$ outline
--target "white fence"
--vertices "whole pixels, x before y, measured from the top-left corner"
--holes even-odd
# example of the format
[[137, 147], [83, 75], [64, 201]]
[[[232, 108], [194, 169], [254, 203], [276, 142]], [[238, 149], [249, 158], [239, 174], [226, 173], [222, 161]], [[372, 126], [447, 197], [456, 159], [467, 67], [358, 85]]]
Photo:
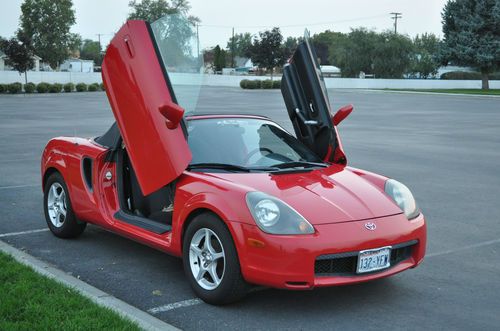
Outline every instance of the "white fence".
[[[346, 78], [325, 78], [326, 86], [330, 88], [363, 89], [445, 89], [468, 88], [481, 88], [481, 80], [435, 80], [431, 79], [427, 80], [423, 79], [368, 79]], [[66, 83], [68, 82], [77, 83], [81, 82], [89, 84], [102, 82], [101, 73], [82, 73], [60, 72], [33, 72], [28, 72], [28, 81], [35, 83], [43, 82], [54, 83]], [[210, 86], [238, 87], [241, 79], [260, 80], [270, 79], [270, 76], [247, 76], [225, 75], [204, 75], [202, 81], [202, 85]], [[24, 82], [24, 76], [14, 71], [0, 71], [0, 83]], [[199, 75], [181, 74], [172, 73], [170, 77], [174, 83], [187, 85], [199, 80]], [[490, 81], [490, 88], [496, 89], [500, 89], [500, 81]], [[279, 76], [274, 76], [275, 81], [282, 78]]]
[[[80, 83], [80, 82], [88, 84], [95, 83], [101, 83], [102, 81], [101, 73], [86, 73], [64, 72], [55, 72], [33, 71], [29, 71], [27, 74], [27, 78], [28, 82], [38, 83], [42, 82], [53, 83], [60, 83], [62, 84], [70, 82], [75, 83]], [[0, 83], [3, 84], [16, 82], [25, 83], [25, 78], [24, 74], [20, 74], [15, 71], [0, 71]]]

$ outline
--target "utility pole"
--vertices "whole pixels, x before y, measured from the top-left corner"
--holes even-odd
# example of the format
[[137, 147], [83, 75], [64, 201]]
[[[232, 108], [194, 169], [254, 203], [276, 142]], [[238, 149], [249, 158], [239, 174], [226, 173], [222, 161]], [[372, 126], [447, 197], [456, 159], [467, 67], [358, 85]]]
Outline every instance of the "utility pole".
[[[101, 40], [101, 36], [105, 34], [98, 33], [97, 36], [98, 36], [99, 52], [99, 62], [103, 62], [102, 61], [101, 59], [102, 55]], [[101, 64], [103, 63], [99, 63]]]
[[394, 33], [397, 34], [397, 23], [398, 19], [402, 18], [402, 13], [394, 12], [393, 12], [389, 14], [394, 15], [390, 18], [394, 20]]
[[232, 29], [231, 50], [231, 67], [234, 68], [235, 66], [235, 48], [234, 31], [234, 26]]

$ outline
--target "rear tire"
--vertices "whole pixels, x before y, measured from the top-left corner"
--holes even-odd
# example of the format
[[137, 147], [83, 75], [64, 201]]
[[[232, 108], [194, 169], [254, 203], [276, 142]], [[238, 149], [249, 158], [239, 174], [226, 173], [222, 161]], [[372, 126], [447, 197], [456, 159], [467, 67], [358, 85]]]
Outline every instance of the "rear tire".
[[[247, 293], [250, 287], [244, 280], [241, 273], [240, 265], [236, 249], [231, 235], [225, 224], [216, 216], [210, 213], [204, 213], [195, 217], [191, 223], [187, 227], [183, 242], [183, 261], [185, 273], [193, 290], [197, 296], [207, 303], [217, 305], [221, 305], [231, 303], [242, 299]], [[210, 244], [207, 246], [207, 237]]]
[[67, 187], [63, 178], [60, 173], [56, 172], [49, 176], [44, 187], [44, 211], [47, 224], [51, 232], [56, 236], [62, 238], [75, 238], [82, 234], [86, 227], [86, 223], [78, 220], [75, 215], [72, 208], [71, 201]]

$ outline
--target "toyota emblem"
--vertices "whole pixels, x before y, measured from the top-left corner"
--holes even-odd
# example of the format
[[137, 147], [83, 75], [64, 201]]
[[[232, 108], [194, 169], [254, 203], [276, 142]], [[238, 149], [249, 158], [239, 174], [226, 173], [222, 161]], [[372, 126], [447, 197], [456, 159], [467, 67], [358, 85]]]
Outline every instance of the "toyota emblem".
[[376, 229], [376, 224], [372, 222], [368, 222], [364, 224], [365, 228], [368, 230], [372, 231]]

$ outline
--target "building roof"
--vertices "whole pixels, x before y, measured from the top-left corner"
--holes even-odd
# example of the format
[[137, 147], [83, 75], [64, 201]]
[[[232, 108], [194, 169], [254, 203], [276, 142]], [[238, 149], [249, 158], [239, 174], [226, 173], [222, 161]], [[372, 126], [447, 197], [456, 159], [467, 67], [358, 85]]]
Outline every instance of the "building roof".
[[94, 63], [94, 61], [93, 60], [89, 60], [74, 58], [69, 58], [64, 61], [75, 62], [90, 62]]

